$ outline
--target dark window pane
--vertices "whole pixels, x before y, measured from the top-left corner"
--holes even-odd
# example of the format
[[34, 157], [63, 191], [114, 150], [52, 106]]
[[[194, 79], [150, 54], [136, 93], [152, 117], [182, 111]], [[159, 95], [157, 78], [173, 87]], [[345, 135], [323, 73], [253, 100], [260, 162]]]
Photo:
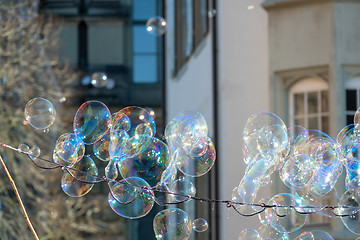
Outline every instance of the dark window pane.
[[308, 129], [319, 129], [318, 122], [318, 117], [309, 117], [308, 120]]
[[313, 113], [317, 113], [318, 111], [318, 93], [316, 92], [309, 92], [308, 95], [308, 112], [309, 114]]
[[201, 16], [202, 30], [202, 34], [205, 35], [207, 33], [208, 29], [208, 7], [207, 5], [208, 1], [206, 0], [201, 0]]
[[329, 110], [329, 104], [328, 91], [322, 91], [321, 94], [321, 112], [328, 112]]
[[297, 115], [304, 114], [305, 110], [304, 109], [304, 94], [300, 93], [302, 94], [294, 94], [294, 110], [295, 116]]
[[142, 55], [135, 55], [134, 58], [134, 65], [133, 67], [134, 71], [133, 76], [134, 74], [134, 83], [153, 83], [157, 82], [157, 59], [156, 55], [152, 56]]
[[356, 90], [346, 90], [346, 110], [351, 111], [356, 111], [357, 109], [357, 104], [356, 100], [357, 98], [356, 93], [357, 95], [356, 91], [357, 92]]
[[352, 124], [354, 124], [354, 115], [346, 115], [346, 123], [347, 125]]
[[155, 53], [157, 49], [156, 48], [156, 44], [157, 38], [145, 31], [145, 26], [141, 25], [136, 25], [133, 27], [133, 31], [134, 43], [133, 41], [134, 47], [134, 52], [137, 53]]
[[192, 50], [193, 44], [193, 7], [192, 0], [183, 0], [182, 11], [184, 19], [183, 32], [183, 47], [184, 45], [183, 52], [184, 50], [183, 55], [186, 57], [190, 55]]
[[325, 133], [329, 133], [329, 117], [327, 116], [323, 116], [321, 120], [322, 122], [322, 127], [321, 131], [323, 131]]

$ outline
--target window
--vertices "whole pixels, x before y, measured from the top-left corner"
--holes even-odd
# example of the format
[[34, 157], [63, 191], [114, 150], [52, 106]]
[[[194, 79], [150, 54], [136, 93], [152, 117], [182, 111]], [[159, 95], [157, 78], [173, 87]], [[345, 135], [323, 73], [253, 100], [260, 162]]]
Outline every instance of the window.
[[290, 121], [291, 125], [299, 125], [304, 127], [307, 129], [316, 129], [328, 133], [329, 131], [329, 104], [328, 87], [325, 81], [321, 79], [317, 78], [308, 78], [300, 81], [293, 86], [290, 90]]
[[360, 106], [359, 101], [360, 103], [360, 77], [356, 77], [345, 83], [345, 87], [346, 107], [346, 121], [347, 125], [349, 124], [353, 124], [354, 122], [354, 115], [357, 110]]
[[202, 41], [205, 37], [208, 32], [208, 0], [175, 0], [174, 3], [175, 7], [174, 11], [175, 17], [175, 72], [178, 72], [185, 63], [196, 48]]

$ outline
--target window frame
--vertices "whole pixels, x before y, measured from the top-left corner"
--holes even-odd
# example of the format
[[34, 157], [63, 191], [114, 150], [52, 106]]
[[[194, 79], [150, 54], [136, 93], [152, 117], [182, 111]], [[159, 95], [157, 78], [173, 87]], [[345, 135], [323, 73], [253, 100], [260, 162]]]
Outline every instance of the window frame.
[[[347, 121], [348, 117], [350, 116], [354, 116], [356, 112], [360, 107], [360, 76], [357, 76], [345, 82], [344, 90], [345, 92], [345, 114], [346, 118], [345, 121], [347, 125], [349, 124]], [[347, 90], [352, 90], [356, 91], [356, 110], [348, 110], [347, 107]]]

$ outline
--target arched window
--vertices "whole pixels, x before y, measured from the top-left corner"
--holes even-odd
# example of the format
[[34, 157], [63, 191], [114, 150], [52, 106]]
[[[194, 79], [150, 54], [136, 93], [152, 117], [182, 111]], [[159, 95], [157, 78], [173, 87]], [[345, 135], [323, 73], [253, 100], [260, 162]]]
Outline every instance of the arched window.
[[292, 86], [289, 91], [289, 111], [290, 115], [289, 117], [291, 125], [299, 125], [304, 127], [307, 129], [316, 129], [328, 133], [329, 131], [329, 108], [328, 85], [323, 79], [317, 78], [306, 78], [299, 81]]
[[345, 83], [346, 99], [346, 123], [349, 124], [353, 124], [354, 122], [354, 115], [356, 111], [360, 106], [360, 76], [359, 76], [350, 80]]

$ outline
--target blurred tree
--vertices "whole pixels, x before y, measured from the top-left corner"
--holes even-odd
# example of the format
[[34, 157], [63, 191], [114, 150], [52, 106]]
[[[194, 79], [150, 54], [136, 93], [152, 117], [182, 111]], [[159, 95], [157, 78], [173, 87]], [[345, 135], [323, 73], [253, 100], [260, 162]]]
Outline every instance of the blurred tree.
[[[56, 55], [59, 29], [52, 16], [38, 16], [38, 1], [32, 0], [5, 0], [0, 2], [0, 131], [0, 141], [15, 147], [22, 143], [27, 143], [30, 147], [39, 146], [42, 152], [41, 157], [48, 159], [52, 159], [52, 150], [57, 137], [65, 129], [69, 129], [69, 119], [62, 119], [61, 114], [65, 109], [69, 113], [66, 98], [75, 94], [77, 90], [78, 78], [77, 74], [66, 65], [60, 65]], [[91, 193], [84, 198], [72, 198], [65, 195], [60, 189], [61, 170], [42, 170], [33, 165], [27, 157], [16, 152], [0, 148], [0, 153], [5, 160], [23, 199], [36, 231], [41, 239], [109, 239], [114, 236], [120, 237], [124, 230], [122, 219], [114, 214], [107, 204], [106, 196], [99, 185], [94, 188], [98, 193]], [[9, 181], [1, 168], [0, 177], [0, 239], [33, 239], [24, 218]], [[57, 111], [57, 121], [48, 131], [40, 131], [33, 128], [24, 121], [24, 107], [28, 101], [35, 97], [45, 97], [53, 103]]]

